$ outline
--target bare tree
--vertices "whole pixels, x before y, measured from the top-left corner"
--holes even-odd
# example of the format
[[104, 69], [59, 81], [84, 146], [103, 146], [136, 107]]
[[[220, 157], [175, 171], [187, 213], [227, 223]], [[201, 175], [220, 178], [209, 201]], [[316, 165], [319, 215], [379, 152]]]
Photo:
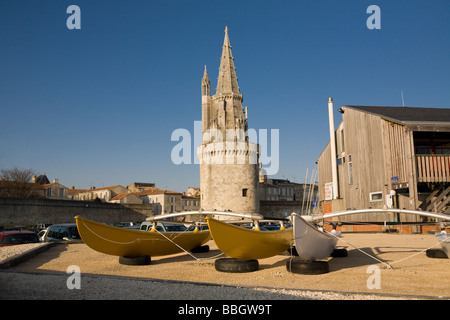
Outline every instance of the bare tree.
[[16, 167], [9, 169], [0, 169], [0, 197], [13, 198], [37, 198], [43, 196], [43, 189], [38, 185], [34, 183], [31, 183], [32, 178], [35, 174], [32, 169], [20, 169]]
[[34, 170], [30, 169], [20, 169], [16, 167], [9, 169], [1, 169], [0, 172], [0, 178], [1, 180], [17, 182], [31, 182], [32, 178], [35, 174]]

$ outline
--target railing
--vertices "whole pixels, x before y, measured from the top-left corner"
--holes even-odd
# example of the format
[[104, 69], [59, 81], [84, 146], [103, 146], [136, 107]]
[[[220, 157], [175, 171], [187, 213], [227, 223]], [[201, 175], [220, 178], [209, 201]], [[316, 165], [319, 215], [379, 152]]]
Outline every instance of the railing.
[[417, 170], [418, 182], [450, 182], [450, 155], [417, 155], [416, 158]]

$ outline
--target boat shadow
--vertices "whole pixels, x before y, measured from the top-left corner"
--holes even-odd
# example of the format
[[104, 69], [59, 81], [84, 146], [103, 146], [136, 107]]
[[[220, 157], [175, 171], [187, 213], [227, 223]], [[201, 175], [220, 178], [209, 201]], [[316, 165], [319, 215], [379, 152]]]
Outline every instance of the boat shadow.
[[[381, 264], [382, 262], [386, 266], [394, 260], [383, 258], [382, 255], [400, 253], [412, 255], [419, 253], [424, 250], [422, 248], [400, 247], [364, 247], [356, 249], [347, 247], [347, 256], [343, 257], [330, 257], [321, 261], [328, 261], [329, 265], [329, 272], [333, 272], [358, 267]], [[260, 270], [269, 269], [280, 267], [284, 267], [289, 259], [302, 259], [297, 256], [292, 256], [288, 254], [282, 254], [278, 256], [281, 258], [284, 256], [287, 258], [276, 261], [277, 262], [271, 263], [260, 261]]]
[[273, 268], [282, 267], [286, 265], [286, 260], [287, 262], [290, 258], [289, 256], [288, 259], [284, 259], [271, 264], [267, 263], [260, 262], [259, 266], [259, 270], [271, 269]]
[[[366, 266], [383, 263], [388, 264], [393, 261], [390, 259], [385, 259], [381, 256], [385, 254], [405, 253], [409, 253], [412, 255], [424, 250], [421, 248], [414, 248], [386, 247], [363, 247], [358, 249], [346, 247], [348, 254], [344, 257], [331, 257], [323, 260], [329, 262], [329, 270], [332, 272], [352, 268]], [[151, 264], [163, 264], [170, 263], [196, 261], [195, 259], [204, 260], [213, 264], [216, 259], [227, 257], [218, 249], [212, 249], [208, 252], [204, 253], [182, 253], [170, 256], [152, 257], [152, 261]], [[281, 258], [273, 263], [264, 259], [259, 260], [259, 270], [272, 269], [285, 266], [287, 261], [291, 259], [299, 259], [299, 256], [293, 256], [288, 253], [277, 255]]]
[[362, 247], [364, 248], [353, 249], [347, 248], [348, 252], [347, 256], [343, 257], [330, 257], [328, 261], [329, 263], [329, 270], [330, 272], [342, 270], [357, 267], [367, 266], [377, 264], [381, 262], [388, 263], [388, 261], [383, 259], [379, 257], [379, 249], [372, 247]]
[[413, 255], [421, 252], [424, 248], [398, 247], [390, 247], [382, 246], [380, 247], [365, 247], [356, 249], [347, 247], [348, 253], [347, 257], [332, 257], [328, 260], [329, 264], [330, 272], [351, 268], [358, 267], [381, 264], [387, 266], [395, 260], [383, 258], [383, 255], [390, 254], [388, 255], [397, 254], [406, 254]]
[[202, 253], [186, 253], [170, 256], [152, 257], [151, 265], [181, 262], [197, 261], [197, 259], [204, 260], [211, 260], [211, 262], [214, 262], [213, 258], [214, 259], [222, 254], [221, 250], [215, 249]]

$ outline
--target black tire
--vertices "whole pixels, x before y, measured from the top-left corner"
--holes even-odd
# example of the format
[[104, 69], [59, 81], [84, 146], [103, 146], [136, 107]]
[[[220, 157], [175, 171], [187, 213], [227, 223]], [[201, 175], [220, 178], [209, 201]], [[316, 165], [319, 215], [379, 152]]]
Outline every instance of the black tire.
[[205, 245], [201, 246], [194, 248], [191, 250], [189, 251], [192, 253], [206, 253], [210, 251], [210, 249], [208, 245]]
[[332, 257], [346, 257], [348, 256], [348, 252], [347, 249], [343, 248], [341, 249], [334, 249], [332, 253], [329, 255]]
[[258, 260], [246, 260], [231, 258], [223, 258], [215, 260], [215, 269], [220, 272], [237, 273], [243, 273], [256, 271], [259, 269], [259, 265]]
[[442, 259], [442, 258], [446, 259], [448, 258], [445, 252], [442, 248], [431, 248], [426, 250], [426, 256], [430, 258], [437, 258]]
[[299, 274], [313, 275], [327, 273], [329, 272], [329, 266], [327, 261], [313, 261], [303, 260], [295, 258], [286, 260], [286, 268], [288, 272]]
[[149, 265], [151, 262], [151, 257], [148, 255], [144, 255], [146, 256], [129, 257], [125, 256], [120, 256], [119, 259], [119, 263], [123, 265]]

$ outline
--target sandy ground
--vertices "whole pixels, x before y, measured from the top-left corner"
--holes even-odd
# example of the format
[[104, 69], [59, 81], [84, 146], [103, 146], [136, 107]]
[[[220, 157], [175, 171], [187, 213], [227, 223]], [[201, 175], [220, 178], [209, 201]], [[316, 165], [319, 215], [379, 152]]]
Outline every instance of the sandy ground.
[[[60, 244], [8, 270], [3, 276], [3, 283], [6, 283], [8, 275], [12, 277], [17, 276], [16, 272], [49, 273], [62, 272], [67, 279], [67, 268], [72, 265], [78, 266], [82, 274], [108, 275], [152, 279], [170, 280], [239, 286], [253, 286], [278, 289], [312, 290], [397, 295], [409, 297], [415, 296], [421, 299], [429, 297], [450, 299], [450, 259], [433, 259], [426, 256], [425, 250], [430, 247], [440, 248], [437, 239], [432, 234], [359, 234], [345, 233], [338, 244], [338, 248], [347, 248], [349, 256], [342, 258], [332, 258], [328, 259], [330, 273], [318, 275], [303, 275], [291, 273], [286, 270], [286, 263], [291, 257], [287, 254], [259, 260], [260, 267], [258, 271], [240, 274], [218, 272], [214, 267], [215, 258], [223, 257], [212, 240], [208, 243], [211, 249], [208, 253], [195, 253], [196, 259], [185, 253], [161, 257], [152, 257], [152, 264], [144, 266], [129, 266], [119, 264], [118, 257], [98, 253], [84, 244]], [[378, 261], [366, 254], [376, 257]]]

